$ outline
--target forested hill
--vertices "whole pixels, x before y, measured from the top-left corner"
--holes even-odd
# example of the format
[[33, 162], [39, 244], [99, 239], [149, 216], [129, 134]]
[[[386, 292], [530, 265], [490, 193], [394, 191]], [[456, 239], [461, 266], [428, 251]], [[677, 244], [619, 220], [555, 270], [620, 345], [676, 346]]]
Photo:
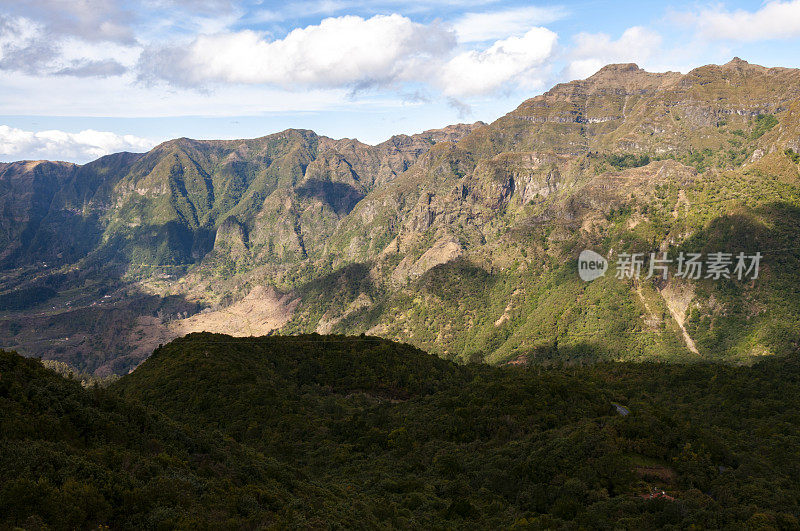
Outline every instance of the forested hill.
[[359, 527], [364, 528], [594, 528], [617, 529], [680, 528], [797, 528], [800, 511], [800, 457], [795, 451], [800, 439], [800, 363], [795, 357], [768, 359], [748, 368], [702, 363], [691, 365], [600, 363], [588, 366], [491, 367], [484, 365], [457, 365], [408, 346], [369, 336], [320, 336], [241, 338], [211, 334], [193, 334], [163, 346], [141, 366], [106, 389], [86, 389], [47, 370], [37, 362], [3, 351], [0, 361], [0, 526], [75, 528], [105, 525], [115, 528]]

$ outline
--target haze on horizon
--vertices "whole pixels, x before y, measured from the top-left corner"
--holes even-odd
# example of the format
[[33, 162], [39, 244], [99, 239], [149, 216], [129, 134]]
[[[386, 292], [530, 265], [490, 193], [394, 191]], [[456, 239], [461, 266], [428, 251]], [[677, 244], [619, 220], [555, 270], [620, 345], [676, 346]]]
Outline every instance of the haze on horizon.
[[284, 3], [260, 1], [110, 0], [0, 2], [0, 161], [51, 159], [84, 162], [115, 151], [145, 151], [165, 139], [184, 136], [195, 138], [252, 138], [291, 127], [312, 129], [330, 137], [354, 137], [375, 144], [396, 133], [412, 133], [457, 122], [491, 121], [558, 82], [587, 77], [607, 63], [633, 62], [650, 71], [684, 71], [708, 63], [725, 63], [735, 55], [765, 66], [800, 67], [800, 0], [766, 2], [759, 5], [743, 2], [679, 2], [666, 9], [660, 2], [536, 2], [464, 0], [453, 2], [316, 0]]

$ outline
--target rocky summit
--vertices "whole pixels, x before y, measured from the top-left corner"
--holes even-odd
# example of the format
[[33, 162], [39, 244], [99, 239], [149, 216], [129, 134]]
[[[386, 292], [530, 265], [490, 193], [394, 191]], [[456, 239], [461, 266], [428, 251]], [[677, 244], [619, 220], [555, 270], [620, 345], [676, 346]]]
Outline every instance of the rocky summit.
[[[190, 332], [209, 331], [241, 336], [304, 332], [366, 334], [403, 341], [452, 360], [515, 364], [609, 360], [722, 361], [736, 364], [795, 351], [800, 343], [800, 248], [795, 239], [800, 230], [800, 70], [756, 66], [737, 58], [726, 64], [700, 67], [687, 73], [649, 73], [634, 64], [608, 65], [587, 79], [558, 85], [491, 123], [460, 124], [409, 136], [401, 134], [373, 147], [352, 139], [333, 140], [305, 130], [289, 130], [251, 140], [201, 141], [183, 138], [166, 142], [144, 154], [116, 153], [84, 165], [42, 160], [0, 164], [0, 347], [54, 360], [95, 378], [129, 372], [161, 344]], [[647, 275], [662, 252], [671, 257], [720, 253], [733, 259], [726, 275]], [[608, 273], [588, 283], [580, 278], [578, 257], [587, 248], [610, 263]], [[733, 269], [737, 255], [761, 256], [759, 268], [743, 277]], [[630, 256], [642, 256], [642, 275], [615, 274], [614, 268]]]

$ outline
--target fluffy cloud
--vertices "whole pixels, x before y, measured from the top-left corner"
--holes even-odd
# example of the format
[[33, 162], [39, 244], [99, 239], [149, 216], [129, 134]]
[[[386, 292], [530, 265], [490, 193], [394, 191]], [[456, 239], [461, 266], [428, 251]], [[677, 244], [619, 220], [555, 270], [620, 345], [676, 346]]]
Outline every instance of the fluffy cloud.
[[444, 93], [449, 96], [471, 96], [485, 94], [499, 89], [511, 83], [523, 86], [535, 87], [541, 84], [540, 70], [552, 56], [557, 40], [557, 34], [543, 27], [533, 27], [520, 37], [511, 37], [497, 41], [485, 50], [475, 50], [464, 52], [454, 57], [445, 64], [441, 71], [440, 84]]
[[356, 16], [347, 16], [325, 19], [319, 24], [293, 30], [283, 39], [267, 41], [262, 34], [250, 30], [199, 36], [186, 47], [175, 46], [147, 49], [140, 58], [138, 66], [140, 79], [150, 82], [163, 80], [177, 86], [200, 86], [209, 82], [264, 84], [292, 87], [297, 85], [318, 87], [365, 86], [403, 81], [423, 69], [429, 60], [445, 54], [455, 46], [455, 38], [451, 31], [439, 26], [424, 26], [398, 14], [380, 15], [367, 19]]
[[[353, 16], [326, 18], [319, 24], [293, 30], [285, 38], [269, 41], [261, 34], [250, 30], [199, 36], [187, 45], [145, 49], [137, 66], [140, 80], [150, 84], [163, 81], [177, 87], [202, 87], [208, 84], [263, 84], [295, 89], [299, 87], [341, 87], [360, 88], [406, 82], [418, 82], [435, 84], [449, 97], [482, 95], [513, 84], [529, 87], [541, 84], [541, 70], [553, 54], [558, 35], [543, 27], [530, 27], [521, 35], [498, 40], [487, 47], [457, 52], [456, 36], [451, 29], [437, 24], [424, 25], [397, 14], [375, 16], [369, 19]], [[495, 34], [498, 30], [487, 27], [480, 35], [470, 22], [461, 29], [476, 39]], [[541, 17], [544, 11], [537, 8], [536, 16]]]
[[10, 127], [6, 125], [0, 125], [0, 157], [7, 161], [25, 159], [54, 159], [85, 162], [113, 152], [126, 151], [142, 152], [151, 149], [155, 143], [150, 140], [130, 135], [120, 135], [110, 132], [97, 131], [89, 129], [76, 133], [72, 133], [56, 130], [33, 132]]
[[602, 33], [580, 33], [575, 38], [575, 45], [570, 54], [570, 60], [565, 73], [571, 79], [583, 79], [593, 74], [603, 66], [610, 63], [632, 62], [643, 63], [658, 53], [661, 47], [662, 40], [659, 34], [641, 27], [630, 27], [616, 40], [612, 40], [608, 34]]
[[695, 26], [701, 36], [710, 39], [714, 39], [738, 41], [752, 41], [800, 37], [800, 0], [787, 1], [789, 2], [773, 1], [765, 3], [761, 8], [754, 12], [742, 10], [730, 11], [724, 9], [720, 6], [702, 11], [695, 15], [685, 15], [681, 17]]
[[562, 8], [550, 7], [527, 6], [518, 8], [482, 13], [467, 13], [454, 22], [453, 26], [460, 42], [478, 42], [507, 37], [513, 35], [521, 35], [534, 26], [550, 23], [565, 17], [565, 12]]

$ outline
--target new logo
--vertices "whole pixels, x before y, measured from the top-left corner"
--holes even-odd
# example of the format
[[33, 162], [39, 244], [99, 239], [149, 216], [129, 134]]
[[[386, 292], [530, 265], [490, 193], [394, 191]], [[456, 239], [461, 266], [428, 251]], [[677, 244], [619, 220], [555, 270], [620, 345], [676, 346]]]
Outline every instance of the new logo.
[[591, 250], [586, 249], [581, 252], [578, 259], [578, 266], [580, 278], [585, 281], [591, 281], [604, 275], [608, 267], [608, 261], [601, 255]]

